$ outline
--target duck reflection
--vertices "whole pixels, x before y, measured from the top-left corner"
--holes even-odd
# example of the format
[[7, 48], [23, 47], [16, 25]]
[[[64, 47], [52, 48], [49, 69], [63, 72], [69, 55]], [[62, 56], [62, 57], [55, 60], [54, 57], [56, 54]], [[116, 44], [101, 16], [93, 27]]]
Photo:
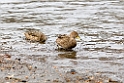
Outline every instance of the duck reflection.
[[67, 51], [65, 52], [57, 55], [60, 56], [58, 57], [63, 59], [64, 58], [76, 59], [76, 51]]

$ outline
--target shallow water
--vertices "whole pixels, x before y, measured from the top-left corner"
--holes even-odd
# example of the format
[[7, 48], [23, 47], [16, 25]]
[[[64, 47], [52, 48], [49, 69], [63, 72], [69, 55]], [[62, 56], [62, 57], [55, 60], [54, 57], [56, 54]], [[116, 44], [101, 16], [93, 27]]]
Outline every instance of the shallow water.
[[[76, 2], [71, 0], [65, 1], [65, 0], [57, 2], [36, 0], [2, 0], [4, 1], [0, 1], [0, 52], [3, 53], [7, 53], [11, 54], [14, 58], [19, 57], [28, 59], [30, 56], [36, 58], [36, 57], [43, 58], [44, 58], [44, 62], [43, 60], [42, 63], [47, 63], [58, 66], [63, 71], [65, 71], [71, 68], [73, 68], [77, 70], [77, 71], [84, 72], [85, 70], [104, 73], [103, 74], [105, 75], [118, 80], [124, 81], [124, 25], [124, 4], [123, 0], [112, 0], [114, 1], [108, 0], [103, 0], [105, 1], [97, 0], [92, 1], [90, 0], [82, 0], [84, 1], [77, 0]], [[78, 41], [78, 45], [71, 51], [57, 51], [56, 49], [57, 47], [55, 41], [57, 37], [56, 36], [57, 34], [61, 34], [65, 33], [67, 34], [72, 30], [76, 30], [79, 34], [82, 40], [83, 41]], [[28, 42], [30, 41], [25, 40], [24, 33], [28, 28], [40, 29], [40, 30], [48, 36], [48, 39], [45, 44], [33, 43]]]

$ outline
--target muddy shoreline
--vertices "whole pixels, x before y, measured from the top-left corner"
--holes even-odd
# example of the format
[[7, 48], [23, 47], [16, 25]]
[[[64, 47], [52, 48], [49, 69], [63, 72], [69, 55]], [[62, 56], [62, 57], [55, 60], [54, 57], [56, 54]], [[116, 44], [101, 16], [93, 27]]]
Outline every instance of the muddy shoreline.
[[[63, 83], [123, 83], [114, 78], [110, 78], [105, 75], [101, 75], [103, 74], [101, 72], [97, 72], [91, 71], [86, 70], [82, 72], [78, 72], [77, 70], [70, 68], [67, 69], [69, 70], [62, 71], [56, 66], [49, 63], [40, 63], [36, 65], [37, 62], [34, 61], [32, 64], [28, 62], [32, 58], [28, 59], [28, 58], [24, 60], [20, 58], [11, 59], [11, 55], [7, 54], [0, 54], [1, 59], [0, 62], [1, 66], [0, 67], [1, 79], [0, 77], [1, 83], [32, 83]], [[40, 59], [40, 61], [44, 62], [44, 59]]]

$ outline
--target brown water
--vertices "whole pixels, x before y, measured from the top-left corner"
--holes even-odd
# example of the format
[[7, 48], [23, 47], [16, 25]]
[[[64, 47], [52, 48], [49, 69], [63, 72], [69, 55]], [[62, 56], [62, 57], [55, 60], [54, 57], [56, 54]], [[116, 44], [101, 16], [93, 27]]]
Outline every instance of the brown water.
[[[29, 60], [26, 61], [32, 64], [35, 60], [35, 65], [39, 64], [39, 62], [42, 63], [47, 63], [51, 65], [54, 65], [61, 68], [59, 69], [62, 71], [66, 71], [71, 68], [75, 69], [79, 72], [84, 72], [85, 70], [104, 73], [102, 74], [110, 77], [124, 82], [124, 4], [123, 0], [103, 0], [105, 1], [97, 0], [93, 0], [95, 1], [89, 0], [77, 0], [75, 3], [75, 0], [67, 1], [63, 0], [63, 1], [56, 2], [37, 0], [1, 0], [0, 3], [0, 53], [8, 53], [12, 55], [14, 59], [15, 58], [19, 57], [23, 59], [29, 59], [29, 57], [33, 58], [33, 59]], [[74, 51], [57, 51], [56, 49], [56, 45], [55, 41], [57, 37], [55, 36], [58, 34], [68, 33], [67, 34], [72, 30], [76, 30], [79, 34], [82, 40], [83, 41], [78, 41], [78, 45], [72, 50]], [[28, 28], [40, 29], [40, 30], [48, 36], [48, 39], [45, 44], [33, 43], [31, 43], [25, 40], [24, 33]], [[35, 59], [35, 58], [39, 58], [43, 59], [41, 62], [39, 59], [39, 61]]]

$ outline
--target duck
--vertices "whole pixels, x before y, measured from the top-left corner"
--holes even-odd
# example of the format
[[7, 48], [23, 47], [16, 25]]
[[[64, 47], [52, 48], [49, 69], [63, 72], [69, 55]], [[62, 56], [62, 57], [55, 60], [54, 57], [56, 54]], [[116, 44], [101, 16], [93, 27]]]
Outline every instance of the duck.
[[39, 30], [35, 29], [30, 29], [28, 30], [24, 33], [24, 34], [27, 40], [32, 40], [30, 41], [36, 42], [34, 41], [42, 43], [46, 41], [47, 38], [46, 35]]
[[56, 40], [56, 42], [59, 50], [59, 46], [63, 48], [64, 49], [69, 50], [67, 49], [71, 49], [75, 47], [76, 47], [77, 43], [78, 42], [74, 39], [80, 39], [80, 38], [79, 34], [75, 31], [72, 31], [69, 35], [65, 34], [61, 35], [61, 33]]

